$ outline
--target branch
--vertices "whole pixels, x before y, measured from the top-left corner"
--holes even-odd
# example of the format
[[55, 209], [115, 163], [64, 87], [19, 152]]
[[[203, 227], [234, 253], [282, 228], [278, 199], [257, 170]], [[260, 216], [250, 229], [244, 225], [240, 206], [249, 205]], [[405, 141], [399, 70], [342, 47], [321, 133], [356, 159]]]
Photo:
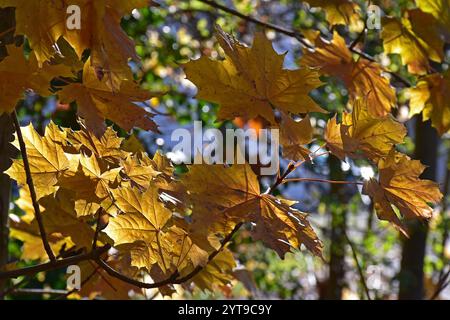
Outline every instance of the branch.
[[32, 177], [26, 147], [21, 130], [16, 111], [14, 111], [10, 114], [14, 123], [19, 143], [26, 175], [26, 180], [28, 185], [37, 223], [38, 223], [40, 235], [46, 252], [51, 262], [55, 262], [56, 260], [55, 256], [49, 244], [45, 230], [39, 205], [37, 201], [37, 198]]
[[353, 244], [349, 238], [346, 232], [344, 230], [344, 236], [346, 239], [351, 249], [355, 263], [357, 267], [361, 282], [365, 291], [368, 300], [372, 300], [370, 296], [369, 290], [365, 279], [363, 271], [358, 259], [356, 249], [355, 249]]
[[[298, 32], [278, 26], [274, 24], [264, 22], [248, 15], [246, 15], [238, 11], [217, 3], [211, 0], [197, 0], [210, 6], [228, 13], [241, 18], [245, 20], [265, 27], [296, 39], [305, 47], [311, 50], [315, 48], [305, 40], [305, 36]], [[400, 82], [407, 87], [413, 86], [408, 81], [398, 74], [392, 71], [386, 69], [382, 67], [384, 71], [390, 74]], [[348, 49], [353, 53], [357, 54], [366, 59], [373, 62], [377, 61], [371, 56], [352, 47]]]
[[335, 184], [346, 184], [363, 185], [364, 183], [365, 182], [353, 181], [346, 181], [332, 180], [316, 178], [289, 178], [291, 179], [286, 179], [282, 182], [284, 183], [293, 182], [317, 182]]
[[271, 23], [264, 22], [258, 19], [248, 15], [246, 15], [238, 11], [210, 0], [199, 0], [199, 1], [208, 5], [215, 8], [231, 14], [245, 20], [278, 32], [289, 36], [295, 38], [304, 46], [311, 49], [314, 47], [306, 41], [304, 36], [300, 33], [282, 27]]
[[44, 272], [62, 268], [70, 265], [77, 264], [84, 261], [91, 260], [95, 260], [112, 247], [110, 245], [106, 245], [88, 253], [75, 256], [59, 260], [53, 261], [46, 263], [20, 269], [10, 271], [0, 272], [0, 279], [7, 279], [16, 278], [20, 276], [29, 275], [33, 275], [40, 272]]
[[[178, 277], [180, 276], [178, 271], [174, 272], [171, 276], [161, 281], [152, 283], [147, 283], [136, 280], [124, 275], [119, 272], [115, 270], [99, 257], [96, 260], [97, 264], [106, 271], [109, 275], [118, 279], [122, 281], [130, 284], [140, 288], [150, 289], [157, 288], [167, 285], [172, 284], [180, 284], [187, 281], [192, 278], [205, 268], [204, 267], [198, 266], [191, 272], [187, 275], [180, 278]], [[235, 227], [223, 240], [220, 248], [209, 255], [208, 260], [206, 265], [212, 261], [221, 251], [231, 239], [235, 233], [239, 230], [243, 223], [238, 223]]]

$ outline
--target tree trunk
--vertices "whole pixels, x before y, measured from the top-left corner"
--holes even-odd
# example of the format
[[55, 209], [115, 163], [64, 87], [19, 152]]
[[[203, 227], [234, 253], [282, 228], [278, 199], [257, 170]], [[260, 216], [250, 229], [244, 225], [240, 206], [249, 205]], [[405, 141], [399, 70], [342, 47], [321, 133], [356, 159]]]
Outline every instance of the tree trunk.
[[[13, 125], [10, 117], [8, 114], [0, 115], [0, 269], [8, 263], [8, 241], [9, 235], [8, 218], [10, 199], [11, 182], [9, 177], [2, 172], [9, 168], [11, 161], [10, 159], [14, 157], [14, 149], [10, 143], [13, 139]], [[4, 287], [4, 283], [0, 282], [0, 299], [1, 299]]]
[[[417, 300], [424, 299], [424, 262], [428, 229], [428, 224], [416, 221], [407, 224], [410, 238], [403, 241], [402, 254], [401, 269], [399, 277], [400, 282], [399, 295], [399, 299], [406, 300]], [[421, 177], [425, 179], [436, 180], [437, 155], [439, 138], [435, 129], [431, 127], [430, 121], [422, 122], [422, 116], [416, 117], [416, 145], [414, 158], [421, 161], [427, 167]]]
[[[345, 284], [345, 250], [347, 245], [345, 236], [346, 222], [346, 211], [343, 200], [345, 201], [343, 194], [345, 191], [343, 185], [335, 184], [330, 184], [331, 190], [331, 206], [330, 204], [332, 221], [331, 222], [331, 238], [330, 253], [329, 276], [324, 299], [340, 300], [342, 298], [342, 294]], [[329, 157], [330, 179], [333, 180], [344, 180], [344, 175], [342, 170], [340, 160], [334, 157]]]

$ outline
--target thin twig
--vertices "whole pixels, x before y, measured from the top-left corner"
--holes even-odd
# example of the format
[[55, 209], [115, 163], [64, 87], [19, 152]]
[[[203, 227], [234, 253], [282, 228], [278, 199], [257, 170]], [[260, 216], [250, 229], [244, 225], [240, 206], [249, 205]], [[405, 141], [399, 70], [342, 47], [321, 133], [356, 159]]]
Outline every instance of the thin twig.
[[316, 178], [290, 178], [284, 180], [283, 183], [296, 182], [317, 182], [335, 184], [346, 184], [363, 185], [364, 183], [365, 182], [353, 181], [346, 181], [332, 180]]
[[280, 176], [278, 176], [273, 185], [268, 189], [266, 193], [269, 194], [274, 190], [281, 184], [282, 184], [285, 178], [292, 172], [297, 168], [294, 162], [290, 162], [292, 163], [289, 163], [288, 167], [284, 173]]
[[22, 156], [26, 177], [26, 181], [29, 188], [31, 198], [33, 206], [35, 213], [35, 217], [38, 224], [41, 240], [42, 238], [43, 245], [48, 256], [51, 262], [55, 262], [56, 260], [55, 256], [49, 244], [45, 230], [40, 209], [38, 202], [31, 173], [30, 166], [27, 154], [26, 147], [21, 130], [16, 111], [15, 111], [10, 114], [14, 123], [17, 135], [19, 141], [20, 149]]
[[95, 233], [94, 233], [92, 245], [92, 250], [95, 250], [97, 246], [97, 242], [99, 233], [101, 229], [101, 224], [102, 210], [104, 209], [100, 208], [97, 211], [97, 217]]
[[345, 231], [343, 232], [346, 239], [351, 249], [355, 263], [357, 266], [358, 271], [360, 278], [361, 284], [362, 284], [366, 294], [368, 300], [372, 300], [370, 296], [369, 290], [366, 282], [362, 268], [359, 262], [356, 250], [353, 244]]
[[303, 45], [308, 48], [312, 49], [314, 47], [306, 41], [304, 36], [301, 34], [292, 30], [287, 29], [277, 25], [262, 21], [258, 19], [248, 15], [246, 15], [238, 11], [210, 0], [199, 0], [199, 1], [217, 9], [221, 10], [248, 21], [267, 28], [295, 38]]
[[450, 267], [449, 270], [440, 277], [439, 280], [437, 287], [435, 291], [430, 298], [430, 300], [435, 300], [439, 295], [446, 287], [450, 285]]
[[15, 290], [14, 289], [13, 294], [52, 294], [56, 295], [67, 294], [68, 292], [67, 290], [47, 289], [24, 288], [23, 288], [19, 288]]

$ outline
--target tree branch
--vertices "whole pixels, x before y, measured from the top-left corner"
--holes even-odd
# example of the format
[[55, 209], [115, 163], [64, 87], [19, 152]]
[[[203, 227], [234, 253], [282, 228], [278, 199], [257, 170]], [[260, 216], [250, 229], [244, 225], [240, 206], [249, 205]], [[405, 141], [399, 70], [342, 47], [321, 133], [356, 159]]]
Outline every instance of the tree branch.
[[[136, 280], [124, 275], [119, 272], [115, 270], [99, 257], [96, 260], [97, 264], [107, 272], [111, 276], [130, 284], [140, 288], [150, 289], [157, 288], [167, 285], [172, 284], [180, 284], [185, 282], [192, 278], [205, 268], [204, 267], [198, 266], [191, 272], [185, 276], [179, 278], [179, 272], [177, 271], [167, 278], [161, 281], [152, 283], [147, 283]], [[232, 238], [235, 233], [239, 230], [243, 223], [238, 223], [235, 227], [223, 240], [220, 248], [210, 254], [206, 265], [212, 261], [223, 249], [226, 245]]]
[[282, 182], [284, 183], [293, 182], [317, 182], [335, 184], [346, 184], [363, 185], [364, 183], [365, 182], [353, 181], [346, 181], [332, 180], [316, 178], [289, 178], [291, 179], [286, 179]]
[[14, 111], [10, 114], [14, 123], [19, 143], [26, 175], [26, 180], [28, 185], [33, 206], [35, 213], [35, 217], [38, 224], [40, 235], [46, 252], [51, 262], [55, 262], [56, 260], [55, 256], [49, 244], [45, 230], [39, 205], [37, 201], [37, 198], [32, 177], [26, 147], [21, 130], [16, 111]]
[[242, 13], [238, 11], [225, 6], [215, 2], [211, 0], [199, 0], [199, 1], [217, 9], [221, 10], [245, 20], [278, 32], [295, 38], [304, 46], [311, 49], [314, 47], [306, 41], [304, 36], [300, 33], [284, 28], [280, 26], [262, 21], [258, 19]]
[[95, 260], [112, 247], [110, 245], [106, 245], [88, 253], [75, 256], [59, 260], [53, 261], [46, 263], [20, 269], [10, 271], [0, 272], [0, 279], [7, 279], [16, 278], [20, 276], [33, 275], [40, 272], [44, 272], [53, 270], [61, 268], [78, 263], [89, 260]]

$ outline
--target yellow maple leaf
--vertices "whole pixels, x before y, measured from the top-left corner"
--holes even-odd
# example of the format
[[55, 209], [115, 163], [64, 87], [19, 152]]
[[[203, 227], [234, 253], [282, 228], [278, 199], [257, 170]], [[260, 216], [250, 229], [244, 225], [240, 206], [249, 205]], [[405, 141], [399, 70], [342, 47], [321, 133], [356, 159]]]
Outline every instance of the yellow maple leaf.
[[395, 90], [390, 85], [389, 80], [382, 75], [383, 70], [379, 64], [360, 57], [356, 62], [353, 58], [352, 54], [347, 47], [344, 39], [335, 30], [332, 42], [326, 42], [321, 37], [317, 38], [314, 51], [309, 50], [304, 52], [304, 55], [300, 61], [302, 65], [318, 68], [321, 73], [336, 77], [343, 81], [349, 91], [350, 97], [353, 100], [359, 98], [367, 98], [370, 107], [369, 112], [374, 115], [387, 115], [396, 103], [396, 97]]
[[[127, 36], [120, 26], [121, 18], [133, 9], [145, 7], [151, 5], [151, 1], [147, 0], [122, 1], [112, 0], [64, 0], [56, 1], [34, 0], [0, 0], [0, 7], [15, 7], [17, 27], [16, 25], [16, 34], [26, 34], [40, 67], [46, 61], [51, 59], [58, 51], [56, 43], [62, 36], [73, 47], [80, 58], [86, 49], [91, 49], [91, 66], [103, 71], [106, 76], [109, 88], [114, 90], [120, 87], [122, 79], [133, 79], [127, 63], [129, 59], [138, 60], [133, 41]], [[80, 7], [80, 29], [68, 28], [67, 23], [68, 15], [67, 10], [71, 4]]]
[[405, 89], [406, 97], [410, 99], [410, 116], [422, 112], [422, 116], [424, 121], [431, 119], [432, 124], [438, 131], [440, 135], [446, 133], [450, 128], [450, 107], [449, 103], [450, 99], [450, 72], [448, 71], [443, 74], [433, 74], [422, 77], [418, 82], [414, 88]]
[[117, 134], [112, 127], [107, 127], [105, 133], [99, 138], [84, 126], [82, 126], [80, 130], [75, 131], [70, 129], [64, 129], [66, 135], [65, 140], [70, 146], [70, 147], [66, 145], [65, 152], [76, 154], [81, 152], [87, 155], [94, 155], [98, 158], [103, 159], [113, 164], [118, 164], [121, 160], [126, 158], [127, 153], [120, 149], [123, 139], [118, 137]]
[[131, 254], [132, 265], [141, 268], [146, 268], [149, 272], [156, 263], [165, 273], [174, 268], [182, 267], [184, 259], [189, 253], [192, 246], [188, 239], [186, 232], [175, 226], [169, 226], [168, 224], [172, 216], [171, 210], [170, 212], [159, 199], [159, 194], [156, 188], [150, 188], [143, 193], [136, 188], [120, 188], [112, 191], [116, 206], [120, 209], [122, 213], [110, 219], [109, 223], [104, 231], [114, 242], [115, 246], [124, 246]]
[[441, 62], [443, 55], [442, 43], [440, 43], [440, 47], [434, 47], [437, 45], [432, 42], [428, 42], [428, 36], [425, 40], [421, 38], [414, 32], [412, 22], [406, 17], [399, 19], [391, 17], [382, 17], [382, 24], [383, 27], [381, 35], [383, 42], [384, 49], [386, 53], [396, 54], [400, 55], [404, 64], [408, 66], [408, 72], [415, 74], [424, 74], [430, 71], [429, 59], [437, 62]]
[[260, 194], [259, 183], [256, 176], [252, 171], [249, 165], [233, 165], [230, 169], [220, 165], [191, 165], [188, 172], [182, 178], [182, 182], [189, 191], [188, 201], [193, 204], [192, 211], [193, 226], [189, 233], [195, 240], [195, 232], [204, 243], [209, 240], [212, 246], [218, 248], [218, 241], [207, 236], [217, 233], [224, 235], [228, 234], [238, 222], [253, 222], [255, 226], [253, 233], [254, 238], [260, 239], [268, 246], [276, 251], [281, 257], [292, 248], [299, 249], [302, 244], [315, 255], [321, 255], [322, 245], [303, 213], [291, 208], [294, 202], [283, 199], [279, 199], [267, 194]]
[[[87, 223], [79, 219], [75, 210], [75, 193], [69, 190], [64, 189], [60, 189], [54, 194], [48, 195], [39, 200], [39, 203], [43, 208], [42, 216], [46, 232], [49, 234], [61, 234], [65, 236], [70, 237], [77, 248], [91, 248], [94, 235], [94, 229]], [[37, 221], [33, 221], [34, 224]]]
[[393, 204], [406, 219], [427, 219], [431, 218], [433, 210], [428, 203], [436, 204], [442, 199], [442, 195], [437, 184], [430, 180], [419, 179], [419, 177], [426, 167], [417, 160], [411, 160], [408, 156], [398, 153], [393, 150], [386, 159], [381, 159], [378, 165], [379, 169], [379, 180], [372, 179], [364, 184], [363, 192], [373, 198], [378, 217], [383, 220], [387, 220], [406, 235], [407, 233], [399, 218], [392, 207]]
[[0, 90], [2, 94], [0, 97], [0, 115], [4, 112], [10, 113], [15, 108], [17, 103], [23, 96], [25, 90], [30, 89], [44, 96], [52, 94], [49, 90], [50, 86], [50, 81], [57, 76], [62, 76], [70, 74], [70, 69], [65, 66], [59, 65], [51, 65], [48, 63], [43, 64], [42, 68], [39, 68], [35, 57], [32, 55], [29, 60], [25, 58], [22, 47], [17, 47], [10, 44], [7, 48], [9, 55], [4, 59], [0, 61]]
[[360, 9], [357, 3], [353, 2], [349, 0], [305, 0], [313, 7], [320, 7], [324, 9], [326, 14], [326, 19], [331, 26], [339, 24], [353, 26], [360, 20]]
[[343, 160], [345, 156], [355, 157], [364, 156], [375, 162], [379, 159], [387, 156], [395, 144], [402, 142], [406, 134], [406, 129], [404, 125], [396, 121], [390, 114], [382, 117], [374, 117], [369, 114], [367, 103], [364, 99], [359, 99], [354, 101], [352, 113], [343, 113], [342, 123], [338, 124], [335, 117], [328, 122], [325, 137], [327, 143], [327, 147], [337, 156]]
[[233, 271], [236, 266], [236, 263], [232, 253], [229, 249], [225, 248], [218, 253], [212, 261], [207, 264], [205, 268], [200, 271], [196, 276], [192, 278], [192, 282], [199, 288], [203, 290], [207, 289], [213, 292], [219, 287], [225, 285], [229, 284], [234, 278], [232, 274]]
[[272, 108], [274, 107], [284, 111], [296, 114], [311, 112], [325, 112], [308, 95], [310, 91], [321, 85], [317, 72], [308, 68], [304, 68], [296, 70], [289, 70], [283, 69], [284, 56], [275, 52], [270, 41], [261, 33], [256, 33], [252, 48], [244, 46], [219, 28], [216, 35], [226, 55], [226, 59], [222, 61], [213, 61], [204, 56], [197, 60], [191, 61], [183, 66], [188, 79], [192, 81], [198, 88], [198, 98], [211, 101], [221, 105], [218, 115], [220, 119], [234, 119], [235, 117], [254, 118], [259, 115], [273, 124], [276, 124]]
[[435, 19], [439, 27], [440, 32], [443, 36], [446, 42], [449, 42], [450, 36], [450, 1], [446, 0], [416, 0], [417, 6], [424, 12], [431, 14]]
[[302, 145], [309, 144], [312, 140], [313, 130], [309, 117], [307, 116], [299, 122], [294, 121], [291, 117], [283, 113], [281, 114], [282, 120], [280, 127], [280, 142], [283, 147], [283, 157], [289, 159], [296, 161], [303, 160], [310, 154], [310, 150]]
[[[38, 134], [31, 124], [26, 127], [21, 128], [22, 133], [27, 150], [28, 159], [36, 193], [39, 198], [52, 193], [59, 178], [63, 173], [69, 169], [69, 161], [65, 154], [61, 145], [54, 143], [51, 137], [59, 135], [61, 131], [52, 121], [46, 128], [45, 133], [43, 137]], [[27, 183], [23, 161], [24, 160], [14, 160], [12, 165], [5, 173], [18, 182], [19, 185], [23, 186]], [[14, 143], [17, 148], [19, 148], [17, 138]]]
[[94, 69], [86, 62], [83, 72], [83, 83], [72, 83], [64, 87], [58, 93], [61, 100], [67, 104], [76, 100], [78, 108], [77, 113], [85, 120], [87, 128], [92, 131], [99, 137], [103, 135], [106, 129], [104, 121], [106, 119], [112, 120], [128, 132], [135, 127], [158, 132], [156, 124], [150, 119], [153, 115], [132, 102], [142, 102], [151, 98], [153, 94], [139, 88], [138, 84], [131, 80], [123, 80], [118, 92], [111, 92], [106, 84], [106, 79], [98, 80]]

